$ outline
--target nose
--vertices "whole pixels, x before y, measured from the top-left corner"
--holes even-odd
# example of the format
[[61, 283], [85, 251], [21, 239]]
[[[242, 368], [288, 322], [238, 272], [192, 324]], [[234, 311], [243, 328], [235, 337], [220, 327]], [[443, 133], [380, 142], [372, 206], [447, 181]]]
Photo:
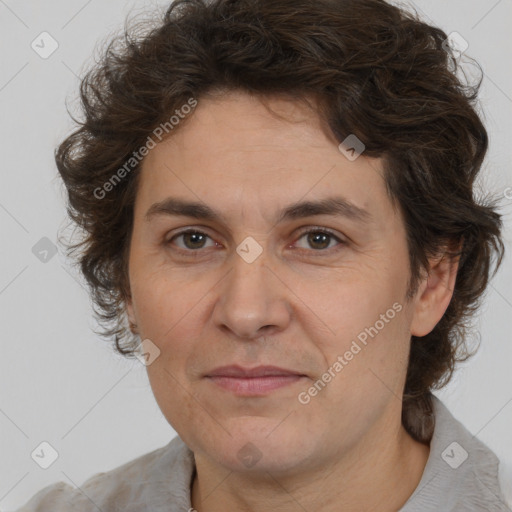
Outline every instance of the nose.
[[269, 267], [264, 249], [262, 254], [252, 263], [248, 263], [236, 253], [233, 256], [233, 264], [231, 269], [218, 285], [218, 296], [213, 315], [214, 325], [240, 339], [253, 340], [265, 335], [269, 335], [285, 330], [291, 320], [290, 305], [287, 299], [287, 292], [291, 293], [280, 278], [277, 272]]

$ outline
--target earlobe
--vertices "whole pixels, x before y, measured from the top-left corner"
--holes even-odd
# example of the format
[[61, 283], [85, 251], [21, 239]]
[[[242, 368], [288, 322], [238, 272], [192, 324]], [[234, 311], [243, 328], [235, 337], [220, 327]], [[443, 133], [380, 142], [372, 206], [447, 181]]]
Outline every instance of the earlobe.
[[455, 285], [459, 262], [459, 258], [451, 258], [447, 253], [442, 256], [430, 261], [430, 270], [419, 287], [414, 302], [415, 302], [414, 313], [411, 324], [410, 330], [412, 335], [419, 337], [424, 336], [430, 333], [441, 319], [449, 305], [452, 298]]

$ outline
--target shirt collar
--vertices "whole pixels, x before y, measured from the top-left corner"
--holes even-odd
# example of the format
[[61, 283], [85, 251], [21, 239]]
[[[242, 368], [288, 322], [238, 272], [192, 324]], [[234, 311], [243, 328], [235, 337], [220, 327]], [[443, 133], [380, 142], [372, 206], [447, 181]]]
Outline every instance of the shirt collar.
[[[430, 454], [421, 479], [416, 489], [399, 512], [437, 512], [441, 510], [473, 510], [480, 505], [482, 510], [488, 510], [491, 503], [495, 505], [495, 510], [509, 512], [502, 500], [497, 476], [499, 461], [493, 452], [467, 430], [435, 395], [431, 395], [435, 420], [435, 424], [430, 446]], [[158, 474], [151, 476], [151, 485], [145, 488], [147, 502], [152, 505], [148, 508], [156, 512], [168, 512], [170, 499], [177, 506], [176, 510], [187, 511], [192, 508], [191, 501], [191, 487], [195, 471], [195, 463], [193, 453], [178, 436], [173, 439], [165, 448], [164, 454], [158, 465]], [[160, 504], [154, 502], [156, 496], [167, 496]]]

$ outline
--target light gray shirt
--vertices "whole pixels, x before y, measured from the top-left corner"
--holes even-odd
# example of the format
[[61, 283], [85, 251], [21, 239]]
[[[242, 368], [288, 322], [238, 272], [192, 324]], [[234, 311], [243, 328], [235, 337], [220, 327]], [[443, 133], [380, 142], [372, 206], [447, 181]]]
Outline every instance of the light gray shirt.
[[[110, 471], [96, 474], [76, 489], [62, 482], [48, 486], [40, 491], [25, 505], [15, 512], [121, 512], [188, 512], [191, 507], [190, 490], [195, 467], [193, 454], [179, 437], [175, 437], [168, 445], [141, 456]], [[509, 493], [512, 488], [512, 482], [501, 477], [499, 460], [489, 448], [476, 438], [454, 417], [437, 397], [433, 396], [435, 426], [430, 445], [430, 454], [420, 482], [408, 501], [398, 512], [512, 512]]]

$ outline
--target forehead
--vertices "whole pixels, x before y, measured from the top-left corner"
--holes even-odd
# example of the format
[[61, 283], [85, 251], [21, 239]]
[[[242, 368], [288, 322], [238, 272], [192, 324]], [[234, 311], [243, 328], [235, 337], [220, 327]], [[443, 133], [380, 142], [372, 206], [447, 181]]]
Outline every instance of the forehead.
[[321, 200], [335, 195], [347, 198], [359, 208], [373, 212], [376, 221], [393, 214], [383, 178], [383, 162], [379, 159], [372, 159], [361, 156], [354, 161], [348, 160], [339, 150], [335, 141], [330, 139], [322, 128], [321, 121], [315, 112], [301, 103], [282, 99], [266, 99], [264, 105], [259, 98], [240, 93], [231, 93], [215, 98], [208, 97], [201, 100], [184, 125], [149, 152], [142, 165], [137, 202], [147, 208], [152, 203], [164, 200], [168, 195], [204, 202], [213, 207], [235, 215], [266, 212], [270, 214], [287, 205], [302, 200]]

